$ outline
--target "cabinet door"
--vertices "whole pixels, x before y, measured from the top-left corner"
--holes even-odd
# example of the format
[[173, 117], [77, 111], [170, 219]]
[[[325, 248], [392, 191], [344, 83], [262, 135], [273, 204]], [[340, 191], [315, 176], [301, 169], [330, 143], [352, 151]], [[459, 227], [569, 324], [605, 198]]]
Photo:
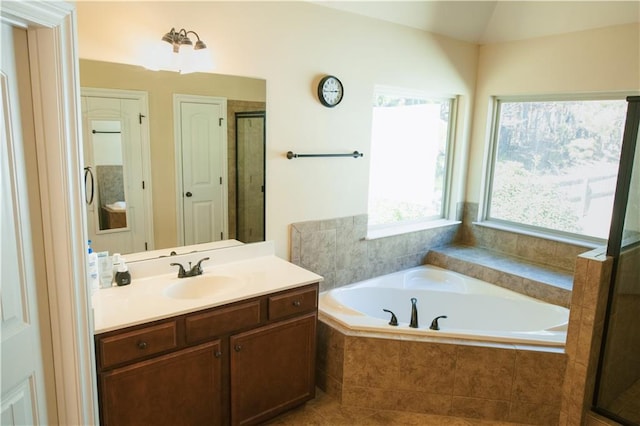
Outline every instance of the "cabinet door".
[[279, 322], [231, 337], [230, 341], [231, 353], [231, 421], [233, 425], [256, 424], [315, 397], [315, 346], [317, 313], [313, 313], [289, 320]]
[[124, 426], [129, 425], [219, 425], [221, 421], [221, 357], [220, 340], [182, 350], [100, 374], [101, 424]]

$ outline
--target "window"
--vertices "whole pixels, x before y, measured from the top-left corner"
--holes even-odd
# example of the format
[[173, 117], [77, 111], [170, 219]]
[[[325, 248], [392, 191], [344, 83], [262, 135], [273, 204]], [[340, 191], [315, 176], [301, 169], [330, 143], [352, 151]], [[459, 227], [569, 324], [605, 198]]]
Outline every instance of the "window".
[[590, 239], [607, 239], [611, 217], [626, 110], [626, 100], [519, 100], [497, 99], [487, 197], [486, 218], [555, 234]]
[[448, 151], [450, 145], [454, 98], [443, 99], [431, 98], [414, 91], [403, 91], [386, 88], [376, 88], [373, 107], [371, 160], [369, 192], [369, 228], [373, 229], [442, 218], [444, 216], [446, 200]]

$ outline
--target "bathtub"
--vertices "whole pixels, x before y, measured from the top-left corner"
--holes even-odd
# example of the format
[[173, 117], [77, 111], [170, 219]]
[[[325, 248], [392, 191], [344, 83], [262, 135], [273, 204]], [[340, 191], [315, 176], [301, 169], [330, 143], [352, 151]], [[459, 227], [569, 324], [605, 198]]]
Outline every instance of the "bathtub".
[[[425, 265], [359, 282], [321, 293], [319, 297], [320, 318], [336, 322], [352, 331], [390, 333], [437, 338], [460, 339], [490, 342], [552, 346], [565, 346], [569, 310], [563, 307], [550, 304], [467, 276], [430, 265]], [[409, 327], [411, 312], [411, 298], [417, 298], [418, 328]], [[393, 311], [398, 319], [398, 326], [389, 325], [391, 315], [382, 309]], [[445, 315], [438, 322], [439, 330], [430, 330], [433, 318]]]

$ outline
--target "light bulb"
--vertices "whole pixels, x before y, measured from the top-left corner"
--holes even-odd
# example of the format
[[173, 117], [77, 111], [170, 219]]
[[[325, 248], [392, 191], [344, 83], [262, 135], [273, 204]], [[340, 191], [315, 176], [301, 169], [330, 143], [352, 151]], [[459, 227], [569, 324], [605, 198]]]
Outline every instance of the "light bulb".
[[172, 58], [177, 55], [173, 53], [173, 49], [172, 45], [163, 41], [157, 41], [152, 48], [147, 51], [146, 58], [143, 63], [145, 68], [156, 71], [161, 70], [179, 71], [177, 68], [172, 68]]
[[213, 70], [213, 61], [209, 49], [199, 49], [197, 50], [192, 50], [189, 58], [189, 62], [187, 66], [180, 70], [183, 75], [184, 74], [194, 72], [208, 72]]

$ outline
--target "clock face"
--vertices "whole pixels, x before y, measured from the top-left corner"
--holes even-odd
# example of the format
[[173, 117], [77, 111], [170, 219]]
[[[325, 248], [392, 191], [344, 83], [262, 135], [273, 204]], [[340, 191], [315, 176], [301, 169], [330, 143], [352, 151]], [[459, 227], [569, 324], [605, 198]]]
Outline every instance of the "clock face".
[[320, 102], [325, 106], [329, 107], [333, 107], [340, 103], [343, 97], [344, 92], [343, 90], [343, 86], [339, 79], [333, 76], [325, 76], [320, 82], [318, 88], [318, 94]]

